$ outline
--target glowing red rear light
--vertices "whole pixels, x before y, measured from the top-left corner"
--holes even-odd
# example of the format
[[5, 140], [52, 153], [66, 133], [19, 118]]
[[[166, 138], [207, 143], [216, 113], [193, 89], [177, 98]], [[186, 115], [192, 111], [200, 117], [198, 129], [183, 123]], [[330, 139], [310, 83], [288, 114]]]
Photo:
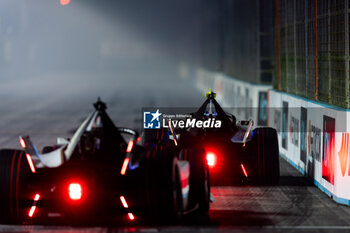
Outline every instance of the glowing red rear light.
[[40, 194], [37, 193], [36, 195], [35, 193], [33, 205], [31, 207], [28, 213], [28, 215], [31, 219], [32, 218], [36, 210], [36, 205], [38, 201], [40, 198]]
[[216, 156], [213, 152], [208, 152], [206, 155], [207, 164], [211, 167], [215, 166], [216, 164], [216, 159], [217, 161]]
[[128, 144], [126, 151], [128, 153], [130, 153], [132, 151], [134, 143], [134, 141], [129, 141]]
[[27, 153], [26, 156], [28, 163], [33, 174], [34, 172], [35, 174], [36, 170], [32, 160], [31, 155]]
[[241, 167], [243, 172], [246, 177], [248, 177], [248, 175], [245, 168], [243, 164], [241, 164]]
[[69, 196], [71, 200], [80, 200], [82, 196], [82, 186], [78, 183], [70, 183], [68, 189]]
[[32, 206], [30, 209], [29, 213], [28, 214], [29, 217], [33, 217], [34, 213], [36, 209], [36, 206]]
[[127, 157], [126, 159], [125, 157], [121, 170], [120, 174], [121, 172], [121, 175], [125, 175], [127, 167], [128, 167], [129, 162], [129, 158]]
[[23, 138], [21, 138], [20, 141], [21, 147], [25, 149], [26, 147], [26, 146], [25, 142]]
[[128, 216], [130, 220], [134, 220], [135, 218], [133, 214], [132, 213], [128, 213]]
[[122, 203], [124, 208], [128, 208], [128, 205], [124, 197], [125, 196], [120, 196], [120, 199]]
[[34, 198], [34, 201], [38, 201], [40, 199], [40, 195], [38, 194], [36, 194]]

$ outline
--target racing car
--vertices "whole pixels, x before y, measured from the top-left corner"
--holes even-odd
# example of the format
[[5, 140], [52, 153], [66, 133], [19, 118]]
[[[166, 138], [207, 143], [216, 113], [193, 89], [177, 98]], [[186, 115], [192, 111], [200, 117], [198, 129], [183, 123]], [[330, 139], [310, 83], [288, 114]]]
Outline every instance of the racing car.
[[206, 213], [209, 208], [209, 189], [204, 184], [208, 184], [207, 167], [205, 160], [205, 152], [203, 148], [184, 148], [176, 154], [172, 144], [139, 143], [143, 140], [137, 132], [128, 128], [116, 127], [106, 112], [106, 104], [99, 99], [94, 105], [94, 111], [84, 120], [71, 139], [58, 138], [56, 145], [46, 146], [39, 152], [32, 142], [29, 136], [20, 136], [19, 141], [22, 149], [0, 149], [0, 218], [2, 222], [13, 223], [44, 223], [62, 219], [71, 223], [78, 223], [96, 221], [98, 217], [119, 216], [129, 222], [134, 222], [140, 219], [149, 219], [158, 221], [176, 221], [186, 214], [194, 212]]
[[[274, 185], [278, 183], [280, 171], [279, 164], [279, 151], [277, 133], [275, 129], [268, 127], [253, 127], [254, 124], [252, 120], [237, 121], [235, 116], [223, 110], [223, 109], [216, 100], [216, 94], [211, 90], [206, 95], [206, 100], [198, 110], [193, 113], [188, 114], [191, 119], [187, 119], [190, 124], [183, 123], [181, 127], [175, 127], [181, 123], [171, 124], [175, 119], [166, 119], [165, 122], [169, 122], [167, 129], [160, 129], [157, 131], [171, 131], [168, 134], [159, 132], [158, 135], [164, 136], [169, 135], [171, 139], [176, 141], [177, 149], [191, 147], [204, 147], [206, 160], [209, 167], [210, 181], [211, 185], [230, 185], [243, 184]], [[214, 127], [217, 122], [219, 122], [218, 127]], [[201, 121], [198, 126], [196, 121]], [[206, 128], [204, 121], [208, 123]]]

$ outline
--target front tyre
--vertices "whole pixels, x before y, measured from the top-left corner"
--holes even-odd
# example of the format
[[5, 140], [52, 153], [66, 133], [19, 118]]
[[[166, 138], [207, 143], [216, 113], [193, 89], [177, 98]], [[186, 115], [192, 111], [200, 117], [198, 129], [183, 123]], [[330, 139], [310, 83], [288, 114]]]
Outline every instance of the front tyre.
[[177, 158], [169, 152], [166, 152], [166, 150], [155, 151], [156, 154], [153, 160], [153, 174], [151, 178], [152, 180], [154, 193], [153, 194], [153, 199], [155, 214], [158, 219], [163, 222], [169, 222], [173, 221], [176, 222], [180, 221], [182, 217], [183, 207], [181, 184]]

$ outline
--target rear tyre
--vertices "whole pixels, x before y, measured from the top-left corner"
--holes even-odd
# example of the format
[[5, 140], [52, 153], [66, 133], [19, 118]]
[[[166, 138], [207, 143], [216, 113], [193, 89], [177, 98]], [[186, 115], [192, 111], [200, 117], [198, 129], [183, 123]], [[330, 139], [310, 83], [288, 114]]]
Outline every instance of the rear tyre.
[[24, 179], [28, 173], [30, 173], [29, 167], [25, 157], [24, 151], [18, 150], [12, 150], [7, 149], [3, 150], [0, 150], [0, 211], [0, 221], [3, 223], [15, 223], [24, 218], [24, 214], [23, 205], [25, 201]]
[[155, 208], [155, 214], [157, 218], [162, 222], [176, 222], [180, 221], [182, 217], [183, 207], [181, 184], [178, 166], [177, 162], [177, 158], [170, 153], [163, 150], [159, 150], [161, 151], [156, 152], [156, 156], [153, 161], [153, 168], [154, 172], [152, 177], [154, 186], [153, 201]]
[[208, 166], [206, 162], [205, 153], [203, 149], [199, 149], [195, 148], [196, 149], [186, 149], [185, 152], [189, 154], [190, 170], [190, 202], [199, 205], [198, 211], [201, 213], [206, 213], [209, 211], [210, 193], [209, 170]]
[[280, 174], [279, 159], [279, 149], [278, 144], [277, 133], [275, 129], [266, 127], [267, 128], [258, 128], [254, 130], [254, 134], [253, 138], [255, 150], [257, 154], [257, 160], [256, 158], [257, 166], [257, 180], [259, 184], [266, 185], [274, 185], [278, 184]]

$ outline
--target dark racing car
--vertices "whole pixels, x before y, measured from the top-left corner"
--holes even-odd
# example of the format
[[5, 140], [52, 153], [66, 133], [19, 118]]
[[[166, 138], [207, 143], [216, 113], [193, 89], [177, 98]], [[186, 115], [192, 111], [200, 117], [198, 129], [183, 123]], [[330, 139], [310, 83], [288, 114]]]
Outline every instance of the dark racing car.
[[211, 91], [207, 94], [207, 99], [197, 111], [189, 114], [192, 117], [181, 120], [176, 120], [168, 118], [162, 121], [167, 122], [167, 128], [158, 130], [158, 135], [168, 135], [163, 131], [169, 131], [170, 138], [176, 141], [178, 151], [188, 147], [204, 148], [206, 160], [209, 167], [210, 180], [211, 184], [216, 185], [250, 184], [271, 185], [277, 184], [279, 179], [279, 150], [276, 130], [269, 127], [261, 127], [253, 128], [253, 120], [241, 121], [237, 121], [235, 116], [227, 112], [225, 112], [215, 99], [216, 94]]
[[209, 192], [207, 170], [203, 149], [192, 147], [175, 152], [172, 144], [165, 145], [161, 144], [145, 143], [141, 145], [139, 141], [144, 139], [139, 137], [136, 131], [126, 128], [116, 127], [105, 111], [107, 106], [99, 100], [94, 105], [95, 109], [83, 122], [71, 139], [58, 138], [56, 145], [44, 147], [40, 154], [27, 135], [19, 138], [22, 150], [8, 149], [0, 150], [0, 182], [1, 196], [0, 217], [2, 222], [12, 223], [37, 222], [45, 223], [62, 219], [71, 223], [81, 222], [89, 223], [114, 216], [121, 216], [128, 221], [136, 221], [140, 219], [150, 219], [158, 221], [175, 221], [179, 219], [185, 214], [197, 211], [207, 212], [209, 208]]

